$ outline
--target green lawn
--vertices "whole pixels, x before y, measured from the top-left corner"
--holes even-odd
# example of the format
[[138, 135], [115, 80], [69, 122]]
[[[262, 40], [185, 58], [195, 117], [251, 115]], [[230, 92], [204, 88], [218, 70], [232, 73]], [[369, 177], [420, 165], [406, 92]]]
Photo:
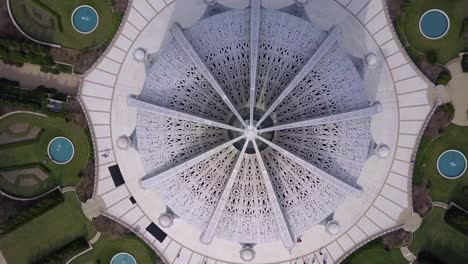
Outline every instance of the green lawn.
[[[404, 4], [403, 10], [403, 15], [397, 19], [397, 29], [400, 34], [403, 33], [409, 45], [408, 50], [415, 60], [421, 53], [425, 53], [432, 50], [437, 53], [437, 62], [441, 64], [445, 64], [449, 61], [457, 57], [459, 52], [468, 48], [468, 41], [464, 40], [460, 37], [463, 19], [468, 17], [468, 0], [409, 0], [407, 4]], [[449, 16], [450, 22], [450, 28], [448, 33], [442, 38], [438, 40], [429, 40], [422, 35], [419, 30], [419, 22], [420, 18], [425, 11], [433, 8], [440, 9], [444, 11]], [[402, 39], [403, 43], [406, 42]]]
[[343, 261], [343, 264], [363, 264], [367, 263], [371, 264], [399, 264], [408, 263], [404, 258], [398, 248], [393, 248], [389, 251], [385, 251], [384, 246], [382, 243], [380, 238], [370, 242], [351, 255]]
[[[66, 0], [62, 1], [56, 0], [8, 0], [10, 1], [13, 14], [17, 22], [24, 31], [36, 38], [43, 41], [59, 44], [65, 47], [80, 50], [84, 50], [91, 48], [110, 42], [116, 31], [120, 23], [121, 18], [112, 11], [112, 0]], [[82, 34], [74, 30], [71, 21], [71, 16], [75, 8], [81, 5], [89, 5], [97, 10], [99, 18], [99, 24], [95, 31], [89, 34]]]
[[424, 218], [421, 226], [414, 234], [413, 241], [409, 248], [416, 256], [420, 251], [425, 250], [431, 252], [431, 253], [447, 263], [454, 264], [461, 264], [468, 263], [468, 237], [463, 235], [463, 234], [444, 222], [443, 218], [445, 210], [441, 208], [434, 207], [430, 215]]
[[42, 215], [37, 217], [13, 231], [0, 238], [0, 249], [8, 263], [22, 264], [30, 262], [32, 258], [41, 256], [58, 248], [62, 245], [81, 236], [85, 236], [88, 240], [94, 237], [95, 233], [89, 220], [83, 215], [80, 202], [73, 191], [64, 194], [65, 201]]
[[73, 142], [75, 149], [75, 154], [73, 158], [69, 163], [62, 165], [56, 164], [51, 161], [42, 164], [46, 169], [50, 171], [48, 179], [41, 184], [31, 188], [22, 187], [12, 184], [0, 176], [0, 185], [2, 189], [10, 193], [20, 196], [32, 196], [40, 194], [57, 185], [65, 186], [72, 185], [76, 185], [79, 180], [79, 172], [86, 166], [90, 153], [88, 138], [83, 131], [66, 122], [63, 118], [55, 117], [44, 117], [28, 114], [15, 114], [0, 120], [0, 131], [4, 130], [11, 124], [17, 122], [26, 122], [43, 129], [38, 141], [32, 142], [22, 142], [0, 146], [0, 169], [20, 167], [18, 168], [40, 166], [41, 162], [48, 157], [47, 152], [47, 147], [51, 139], [57, 136], [63, 136], [68, 138]]
[[147, 246], [144, 242], [134, 235], [129, 235], [124, 238], [114, 239], [109, 235], [104, 235], [104, 233], [95, 245], [94, 244], [94, 249], [86, 254], [76, 259], [72, 264], [85, 264], [106, 263], [110, 263], [111, 258], [116, 254], [120, 252], [125, 252], [129, 253], [134, 256], [138, 263], [155, 263], [156, 257], [155, 253]]
[[456, 149], [468, 156], [468, 127], [463, 127], [452, 124], [450, 124], [444, 131], [440, 137], [431, 142], [427, 136], [423, 137], [420, 145], [418, 151], [413, 178], [414, 184], [419, 184], [424, 179], [430, 181], [431, 186], [430, 191], [430, 195], [433, 201], [439, 201], [448, 202], [453, 201], [462, 204], [468, 204], [468, 197], [463, 194], [462, 189], [464, 186], [468, 186], [468, 171], [461, 178], [449, 180], [438, 174], [436, 163], [438, 158], [441, 153], [449, 149]]

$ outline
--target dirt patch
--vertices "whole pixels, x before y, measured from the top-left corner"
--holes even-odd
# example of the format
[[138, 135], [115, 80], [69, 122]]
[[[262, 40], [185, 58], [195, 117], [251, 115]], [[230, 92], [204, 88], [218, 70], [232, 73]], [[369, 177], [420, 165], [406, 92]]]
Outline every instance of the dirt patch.
[[432, 200], [429, 193], [430, 192], [430, 188], [429, 184], [425, 179], [422, 184], [418, 185], [413, 185], [413, 210], [417, 213], [422, 217], [426, 216], [431, 212], [432, 208]]
[[454, 114], [453, 106], [451, 104], [447, 104], [441, 106], [437, 108], [429, 121], [425, 131], [424, 135], [429, 136], [431, 141], [439, 137], [440, 135], [443, 131], [443, 129], [450, 125], [451, 121], [453, 120]]
[[104, 51], [107, 45], [103, 46], [96, 47], [87, 51], [80, 51], [64, 48], [51, 48], [50, 51], [51, 55], [53, 56], [55, 61], [66, 63], [74, 65], [74, 73], [78, 74], [82, 74], [93, 65], [100, 56]]
[[95, 229], [99, 232], [111, 235], [112, 239], [118, 239], [118, 238], [131, 233], [131, 231], [127, 229], [127, 228], [116, 222], [102, 215], [95, 218], [93, 218], [92, 222]]
[[387, 0], [387, 4], [390, 17], [393, 19], [398, 16], [401, 15], [401, 6], [404, 1], [405, 0]]
[[444, 66], [437, 64], [431, 64], [428, 60], [426, 56], [421, 56], [416, 63], [417, 63], [417, 65], [420, 69], [426, 76], [429, 79], [434, 83], [435, 83], [438, 77], [442, 71], [446, 71], [447, 70]]
[[80, 174], [81, 174], [81, 177], [79, 182], [76, 187], [76, 192], [78, 197], [82, 202], [86, 202], [87, 200], [92, 198], [94, 187], [95, 165], [94, 167], [95, 163], [94, 159], [90, 159], [87, 164], [87, 165]]
[[88, 128], [88, 123], [80, 104], [77, 98], [75, 97], [69, 97], [65, 105], [66, 114], [65, 115], [66, 120], [81, 129], [85, 129]]
[[16, 40], [22, 40], [24, 41], [26, 39], [17, 29], [12, 22], [8, 13], [6, 0], [0, 0], [0, 37], [4, 37]]
[[382, 239], [383, 244], [388, 248], [400, 248], [409, 245], [412, 239], [412, 233], [406, 231], [402, 229], [397, 229], [399, 230], [394, 231], [383, 236]]
[[114, 0], [113, 3], [113, 7], [114, 13], [118, 14], [119, 15], [123, 15], [125, 12], [128, 4], [128, 0]]

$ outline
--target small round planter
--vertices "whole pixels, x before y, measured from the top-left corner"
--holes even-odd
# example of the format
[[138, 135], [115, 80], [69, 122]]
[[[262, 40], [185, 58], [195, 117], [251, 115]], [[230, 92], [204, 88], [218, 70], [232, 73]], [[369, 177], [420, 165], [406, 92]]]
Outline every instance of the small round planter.
[[[49, 159], [53, 161], [54, 163], [62, 165], [65, 164], [69, 163], [73, 158], [75, 153], [74, 145], [73, 144], [68, 138], [64, 137], [54, 137], [49, 143], [47, 147], [47, 152]], [[70, 143], [71, 151], [71, 155], [65, 160], [60, 160], [52, 153], [51, 155], [51, 148], [54, 142], [58, 140], [65, 140], [69, 145]]]
[[[74, 29], [78, 32], [82, 34], [89, 34], [95, 31], [99, 24], [99, 15], [97, 11], [91, 6], [87, 5], [80, 5], [74, 10], [71, 16], [71, 23]], [[79, 29], [77, 25], [75, 23], [75, 16], [79, 10], [84, 9], [82, 8], [87, 8], [92, 10], [95, 13], [96, 17], [96, 21], [94, 27], [86, 31]]]
[[[439, 9], [431, 9], [427, 11], [421, 16], [421, 17], [419, 21], [419, 29], [422, 35], [426, 38], [432, 40], [436, 40], [441, 38], [445, 36], [448, 32], [450, 28], [450, 20], [447, 14], [443, 11]], [[427, 31], [425, 32], [424, 30], [425, 26], [423, 25], [425, 21], [423, 20], [431, 19], [428, 16], [435, 13], [442, 14], [446, 21], [438, 21], [441, 22], [446, 22], [447, 25], [445, 31], [439, 33], [435, 35], [430, 35]], [[426, 26], [426, 31], [428, 26], [430, 28], [434, 28], [434, 26], [433, 25], [430, 25]]]
[[[437, 169], [440, 175], [447, 179], [451, 179], [450, 180], [459, 178], [460, 177], [465, 174], [465, 173], [467, 169], [467, 165], [468, 165], [466, 157], [463, 153], [457, 150], [455, 150], [451, 149], [453, 150], [448, 150], [444, 151], [441, 155], [440, 154], [437, 160]], [[440, 163], [443, 156], [451, 152], [455, 153], [461, 156], [464, 163], [464, 167], [462, 171], [456, 175], [447, 175], [447, 173], [442, 172], [445, 170], [440, 166], [441, 164]], [[451, 164], [449, 166], [453, 166], [451, 163], [454, 162], [453, 161], [449, 163]]]
[[[110, 262], [110, 264], [137, 264], [136, 259], [130, 254], [126, 252], [120, 252], [113, 256]], [[122, 258], [126, 258], [124, 260], [120, 259]], [[130, 262], [127, 261], [130, 260]]]

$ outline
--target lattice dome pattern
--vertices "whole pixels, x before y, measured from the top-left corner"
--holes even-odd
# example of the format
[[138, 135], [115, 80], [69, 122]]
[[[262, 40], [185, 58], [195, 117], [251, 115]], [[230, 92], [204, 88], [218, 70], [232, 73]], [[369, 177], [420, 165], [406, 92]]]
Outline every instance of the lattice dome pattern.
[[356, 181], [369, 154], [370, 142], [370, 118], [381, 108], [376, 104], [370, 104], [366, 96], [362, 79], [351, 59], [338, 45], [337, 40], [340, 32], [333, 28], [327, 32], [301, 18], [279, 11], [261, 8], [258, 1], [253, 1], [248, 9], [227, 11], [205, 18], [190, 28], [182, 29], [176, 25], [170, 28], [173, 38], [157, 55], [150, 56], [146, 82], [140, 96], [129, 97], [129, 104], [138, 108], [136, 142], [147, 174], [141, 181], [143, 188], [158, 189], [167, 205], [175, 214], [200, 230], [203, 242], [210, 243], [215, 236], [242, 243], [261, 243], [282, 240], [286, 247], [292, 247], [297, 236], [312, 226], [324, 221], [350, 193], [361, 191]]

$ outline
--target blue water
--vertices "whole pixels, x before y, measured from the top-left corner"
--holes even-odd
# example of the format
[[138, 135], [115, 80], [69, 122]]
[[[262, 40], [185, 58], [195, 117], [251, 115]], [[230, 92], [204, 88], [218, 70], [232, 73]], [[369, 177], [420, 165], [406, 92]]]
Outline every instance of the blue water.
[[132, 256], [127, 253], [118, 253], [118, 254], [114, 256], [111, 262], [111, 264], [136, 264], [136, 262]]
[[464, 156], [458, 152], [454, 151], [449, 151], [444, 153], [440, 156], [440, 157], [438, 161], [438, 167], [440, 171], [444, 176], [449, 177], [457, 177], [461, 175], [465, 169], [467, 165]]
[[49, 154], [51, 158], [55, 161], [59, 163], [65, 163], [71, 160], [74, 154], [74, 151], [73, 146], [67, 139], [63, 138], [57, 138], [53, 139], [49, 146]]
[[427, 13], [422, 17], [420, 25], [421, 27], [422, 32], [427, 36], [433, 38], [438, 38], [442, 36], [447, 30], [449, 25], [449, 21], [448, 21], [446, 16], [441, 12], [436, 10], [434, 10]]
[[87, 6], [82, 6], [77, 9], [74, 13], [72, 19], [74, 26], [80, 31], [84, 33], [88, 33], [94, 30], [98, 22], [98, 16], [96, 12], [91, 8]]

